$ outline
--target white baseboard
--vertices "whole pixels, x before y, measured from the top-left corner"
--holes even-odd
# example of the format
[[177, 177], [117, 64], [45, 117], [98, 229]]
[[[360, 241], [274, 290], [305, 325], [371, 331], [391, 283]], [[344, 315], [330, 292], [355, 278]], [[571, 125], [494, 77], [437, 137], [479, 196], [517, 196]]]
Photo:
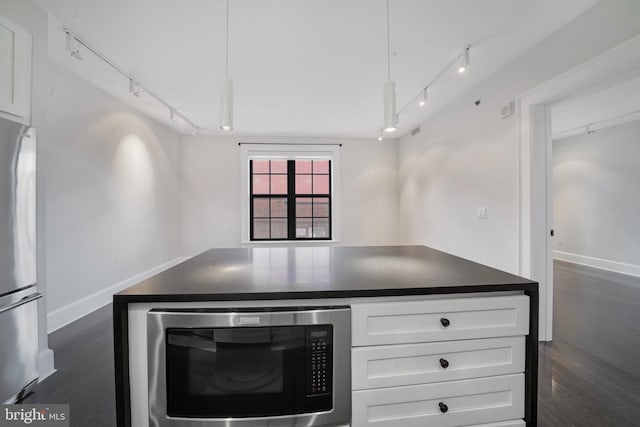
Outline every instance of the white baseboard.
[[38, 360], [39, 382], [43, 382], [42, 381], [56, 372], [54, 365], [54, 352], [50, 349], [47, 348], [46, 350], [39, 353]]
[[53, 332], [62, 327], [110, 303], [114, 294], [141, 281], [172, 267], [188, 259], [188, 257], [178, 257], [168, 262], [136, 275], [130, 278], [109, 287], [51, 312], [47, 314], [48, 333]]
[[598, 258], [575, 254], [554, 250], [554, 259], [592, 267], [615, 272], [640, 277], [640, 266], [638, 265], [624, 263]]

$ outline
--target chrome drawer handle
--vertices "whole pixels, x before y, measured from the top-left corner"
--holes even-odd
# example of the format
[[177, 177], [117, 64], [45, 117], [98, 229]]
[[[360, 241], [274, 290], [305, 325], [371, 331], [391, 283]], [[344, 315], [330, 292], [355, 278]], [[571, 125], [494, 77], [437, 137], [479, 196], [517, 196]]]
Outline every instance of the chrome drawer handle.
[[24, 298], [14, 303], [0, 309], [0, 313], [7, 311], [25, 304], [43, 297], [43, 295], [39, 293], [37, 293], [30, 296]]
[[440, 411], [444, 414], [444, 413], [448, 412], [448, 407], [445, 403], [441, 402], [438, 403]]

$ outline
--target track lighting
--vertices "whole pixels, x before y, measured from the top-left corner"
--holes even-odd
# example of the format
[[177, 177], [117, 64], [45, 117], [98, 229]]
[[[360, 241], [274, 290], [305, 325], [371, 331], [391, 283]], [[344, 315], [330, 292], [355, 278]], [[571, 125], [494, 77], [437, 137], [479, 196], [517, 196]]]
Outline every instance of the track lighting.
[[65, 45], [66, 50], [74, 59], [82, 60], [83, 56], [76, 39], [72, 34], [67, 32], [66, 34]]
[[102, 61], [128, 80], [129, 84], [129, 92], [136, 97], [140, 97], [141, 90], [145, 92], [145, 98], [153, 99], [169, 110], [170, 119], [175, 123], [180, 120], [195, 130], [201, 129], [193, 123], [188, 117], [181, 113], [172, 105], [166, 101], [142, 83], [137, 81], [133, 75], [117, 64], [111, 59], [102, 53], [76, 33], [70, 29], [65, 27], [61, 30], [66, 34], [65, 45], [66, 51], [73, 57], [77, 59], [82, 59], [82, 54], [80, 50], [81, 45], [83, 50], [89, 52]]
[[134, 79], [129, 79], [129, 92], [136, 97], [140, 97], [140, 89], [138, 85], [135, 81]]
[[424, 88], [419, 103], [418, 103], [420, 107], [422, 107], [426, 105], [427, 98], [428, 96], [427, 92], [427, 88]]
[[[384, 84], [384, 125], [381, 131], [388, 132], [393, 132], [397, 130], [400, 115], [410, 108], [415, 108], [416, 100], [419, 107], [424, 107], [427, 102], [430, 88], [444, 75], [454, 67], [462, 74], [468, 71], [470, 63], [470, 44], [464, 50], [450, 61], [415, 95], [398, 112], [396, 109], [396, 99], [395, 82], [391, 80], [390, 75], [389, 16], [389, 0], [387, 0], [387, 55], [388, 79]], [[479, 99], [476, 104], [479, 105]]]
[[459, 65], [457, 70], [459, 74], [463, 74], [468, 70], [470, 63], [470, 49], [471, 48], [467, 47], [464, 52], [462, 58], [462, 60]]
[[229, 0], [227, 0], [226, 5], [226, 49], [225, 72], [225, 81], [224, 81], [220, 97], [220, 128], [225, 131], [229, 131], [233, 130], [233, 81], [229, 77], [228, 73], [229, 61]]

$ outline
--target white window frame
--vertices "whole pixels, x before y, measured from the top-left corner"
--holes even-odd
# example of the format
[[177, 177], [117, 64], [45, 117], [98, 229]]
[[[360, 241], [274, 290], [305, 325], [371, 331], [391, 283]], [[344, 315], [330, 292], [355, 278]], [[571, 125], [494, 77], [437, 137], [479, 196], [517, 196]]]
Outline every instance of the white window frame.
[[[340, 230], [340, 144], [286, 144], [240, 143], [241, 199], [240, 207], [241, 229], [241, 244], [248, 244], [289, 245], [296, 244], [313, 245], [339, 242]], [[331, 222], [332, 238], [328, 240], [310, 240], [298, 241], [294, 240], [276, 241], [252, 241], [249, 236], [250, 224], [250, 215], [249, 211], [250, 201], [249, 160], [261, 158], [289, 160], [302, 159], [326, 159], [331, 160], [331, 214]]]

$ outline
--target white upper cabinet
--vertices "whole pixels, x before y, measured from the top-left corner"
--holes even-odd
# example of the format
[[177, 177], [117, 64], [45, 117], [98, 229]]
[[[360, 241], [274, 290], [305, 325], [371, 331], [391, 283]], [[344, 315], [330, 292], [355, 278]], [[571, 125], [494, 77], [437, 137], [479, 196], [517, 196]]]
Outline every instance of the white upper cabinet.
[[32, 35], [25, 30], [0, 14], [0, 112], [4, 113], [3, 116], [16, 119], [24, 123], [30, 123], [31, 109], [32, 50]]

